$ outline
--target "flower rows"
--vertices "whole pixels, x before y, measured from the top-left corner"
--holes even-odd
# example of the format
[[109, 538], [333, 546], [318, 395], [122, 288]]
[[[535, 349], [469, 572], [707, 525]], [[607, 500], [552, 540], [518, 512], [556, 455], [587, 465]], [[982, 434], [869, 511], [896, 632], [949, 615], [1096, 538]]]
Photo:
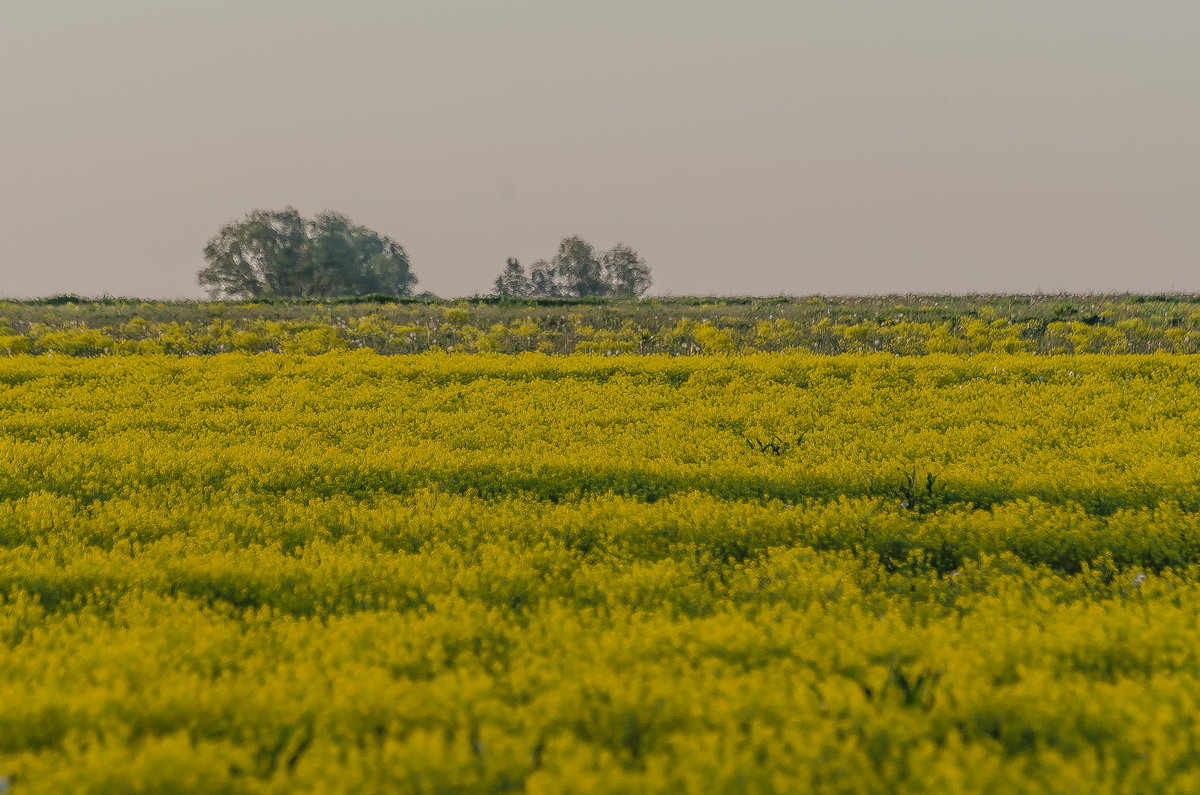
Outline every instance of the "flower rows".
[[1182, 356], [823, 356], [782, 354], [729, 357], [434, 355], [393, 359], [361, 351], [315, 356], [0, 358], [0, 742], [0, 778], [32, 792], [693, 791], [1189, 791], [1200, 788], [1193, 717], [1200, 706], [1200, 362]]

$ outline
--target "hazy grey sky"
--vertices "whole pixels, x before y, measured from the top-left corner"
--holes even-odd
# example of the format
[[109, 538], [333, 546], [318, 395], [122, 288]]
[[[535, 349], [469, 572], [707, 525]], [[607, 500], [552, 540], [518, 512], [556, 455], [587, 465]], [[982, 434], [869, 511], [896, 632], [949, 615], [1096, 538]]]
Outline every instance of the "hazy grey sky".
[[336, 209], [406, 244], [424, 288], [445, 296], [487, 292], [507, 257], [548, 257], [561, 237], [577, 233], [604, 248], [623, 240], [648, 258], [660, 293], [837, 293], [905, 291], [1200, 290], [1200, 4], [1194, 0], [745, 0], [736, 3], [671, 0], [399, 0], [202, 0], [109, 0], [103, 3], [3, 0], [0, 9], [0, 295], [89, 294], [200, 296], [195, 280], [205, 240], [252, 208]]

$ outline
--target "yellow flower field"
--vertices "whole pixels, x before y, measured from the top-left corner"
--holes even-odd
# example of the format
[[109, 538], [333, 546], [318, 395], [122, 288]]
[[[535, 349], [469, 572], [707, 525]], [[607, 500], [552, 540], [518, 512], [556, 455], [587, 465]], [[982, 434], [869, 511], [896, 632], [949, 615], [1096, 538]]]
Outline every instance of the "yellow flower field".
[[387, 357], [361, 350], [299, 355], [0, 357], [0, 776], [13, 792], [778, 792], [1189, 792], [1200, 788], [1200, 360], [1178, 355], [818, 355], [654, 356], [447, 354]]

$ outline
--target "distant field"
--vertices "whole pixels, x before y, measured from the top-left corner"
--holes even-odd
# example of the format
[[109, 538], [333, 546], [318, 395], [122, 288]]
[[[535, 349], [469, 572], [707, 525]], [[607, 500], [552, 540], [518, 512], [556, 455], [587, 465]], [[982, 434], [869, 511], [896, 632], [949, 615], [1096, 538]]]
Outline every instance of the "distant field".
[[682, 355], [799, 351], [827, 354], [879, 352], [907, 355], [938, 353], [1200, 353], [1200, 295], [1044, 295], [1040, 296], [894, 296], [859, 298], [663, 298], [633, 302], [567, 301], [437, 300], [237, 303], [223, 302], [152, 302], [112, 299], [87, 301], [65, 297], [27, 302], [0, 302], [0, 354], [49, 353], [88, 356], [111, 354], [257, 352], [311, 353], [364, 348], [389, 355], [440, 351], [463, 352], [622, 353]]
[[[232, 305], [192, 305], [185, 311], [229, 313], [196, 321], [147, 305], [0, 305], [8, 337], [32, 342], [93, 329], [129, 355], [177, 339], [182, 352], [219, 324], [233, 338], [263, 324], [308, 324], [330, 355], [246, 355], [0, 356], [0, 771], [18, 792], [570, 791], [829, 792], [1182, 792], [1200, 790], [1196, 722], [1200, 695], [1200, 358], [1179, 355], [883, 354], [742, 353], [692, 356], [443, 354], [390, 357], [348, 348], [352, 323], [410, 324], [432, 333], [530, 322], [534, 338], [577, 351], [549, 319], [568, 316], [573, 334], [611, 313], [658, 338], [650, 317], [751, 332], [771, 303], [602, 306], [285, 306], [270, 320]], [[1047, 320], [1109, 330], [1135, 319], [1162, 332], [1193, 333], [1187, 300], [1103, 303], [1057, 297], [1026, 311], [1072, 302], [1077, 312], [1118, 312], [1102, 322]], [[823, 305], [832, 323], [889, 325], [848, 301]], [[799, 325], [809, 305], [779, 304]], [[967, 317], [961, 304], [935, 310]]]

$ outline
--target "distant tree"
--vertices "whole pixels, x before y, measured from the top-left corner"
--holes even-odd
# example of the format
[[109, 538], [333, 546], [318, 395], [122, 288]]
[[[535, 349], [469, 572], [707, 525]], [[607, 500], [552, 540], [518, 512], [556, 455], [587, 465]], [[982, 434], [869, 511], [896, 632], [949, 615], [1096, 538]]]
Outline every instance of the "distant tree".
[[522, 298], [532, 296], [532, 286], [530, 280], [517, 258], [508, 258], [505, 269], [495, 281], [493, 291], [496, 296]]
[[331, 212], [320, 213], [312, 220], [305, 219], [292, 207], [279, 211], [254, 210], [241, 221], [228, 224], [205, 246], [204, 255], [208, 265], [199, 272], [198, 280], [215, 297], [246, 298], [281, 297], [320, 297], [363, 294], [410, 295], [417, 281], [404, 248], [396, 241], [353, 223], [346, 216]]
[[532, 263], [530, 270], [530, 294], [534, 297], [564, 297], [564, 293], [560, 285], [554, 266], [549, 262], [543, 259], [539, 259]]
[[204, 256], [209, 265], [199, 272], [199, 281], [211, 294], [243, 298], [255, 298], [276, 294], [289, 294], [293, 288], [293, 282], [307, 259], [308, 238], [306, 222], [292, 207], [279, 212], [254, 210], [241, 222], [226, 225], [205, 247]]
[[561, 242], [558, 251], [550, 262], [561, 293], [567, 297], [600, 297], [608, 294], [608, 287], [604, 281], [601, 263], [592, 246], [577, 235], [565, 239]]
[[630, 247], [620, 244], [608, 251], [597, 253], [592, 245], [578, 236], [572, 236], [562, 240], [553, 258], [549, 260], [538, 260], [531, 264], [528, 276], [515, 259], [508, 259], [504, 272], [495, 280], [494, 295], [514, 297], [607, 297], [636, 298], [644, 294], [651, 285], [650, 269], [644, 260]]
[[615, 297], [634, 298], [642, 297], [652, 284], [650, 270], [644, 259], [639, 256], [635, 250], [619, 242], [615, 247], [604, 253], [601, 258], [603, 278], [610, 295]]

